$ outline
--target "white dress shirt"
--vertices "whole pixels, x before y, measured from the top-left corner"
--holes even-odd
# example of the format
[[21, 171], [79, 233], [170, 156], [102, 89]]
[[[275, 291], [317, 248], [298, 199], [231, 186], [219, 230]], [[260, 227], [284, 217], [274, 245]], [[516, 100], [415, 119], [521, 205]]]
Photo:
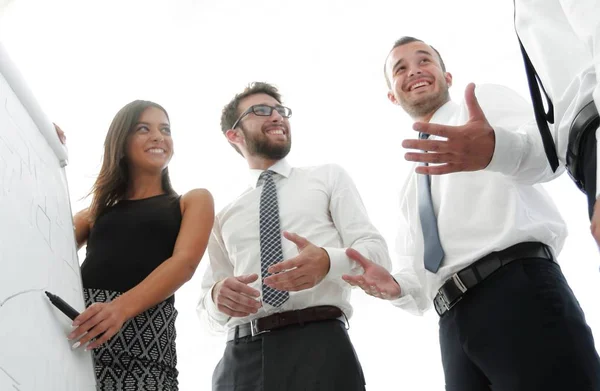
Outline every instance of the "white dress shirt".
[[[256, 273], [260, 278], [249, 286], [261, 291], [261, 271], [259, 217], [259, 204], [262, 186], [258, 181], [262, 170], [250, 170], [250, 186], [243, 194], [217, 214], [208, 246], [210, 262], [202, 283], [203, 295], [196, 308], [200, 317], [206, 319], [211, 327], [216, 330], [233, 327], [273, 313], [306, 308], [321, 305], [333, 305], [341, 309], [348, 318], [353, 314], [349, 301], [351, 286], [341, 279], [342, 274], [354, 274], [363, 269], [345, 255], [345, 250], [351, 246], [370, 259], [390, 270], [391, 264], [386, 242], [370, 221], [355, 185], [347, 173], [338, 165], [325, 165], [313, 167], [292, 168], [284, 159], [269, 168], [276, 173], [273, 177], [277, 188], [281, 230], [295, 233], [306, 238], [315, 245], [324, 248], [330, 257], [330, 269], [326, 277], [313, 288], [297, 292], [290, 292], [290, 298], [278, 309], [265, 303], [256, 314], [244, 318], [230, 317], [217, 309], [212, 299], [211, 291], [215, 283], [227, 277]], [[281, 236], [284, 261], [299, 254], [296, 245]]]
[[[565, 164], [569, 130], [575, 116], [583, 106], [593, 100], [600, 113], [600, 85], [597, 77], [600, 73], [600, 0], [515, 0], [516, 30], [554, 106], [554, 125], [550, 124], [560, 161]], [[540, 155], [538, 150], [531, 151], [530, 147], [536, 144], [526, 140], [522, 134], [504, 133], [496, 136], [500, 143], [495, 152], [499, 154], [496, 170], [507, 173], [522, 169], [519, 175], [534, 180], [531, 176], [548, 178], [554, 178], [547, 160], [545, 166], [540, 166], [536, 159], [546, 159], [545, 154]], [[526, 137], [541, 137], [535, 128], [535, 132], [526, 133]], [[600, 195], [600, 175], [597, 174], [597, 195]], [[515, 158], [515, 154], [526, 157], [533, 153], [529, 158]], [[600, 136], [597, 131], [597, 139], [600, 144]], [[546, 172], [541, 175], [539, 169]], [[600, 163], [596, 167], [600, 171]]]
[[[474, 172], [463, 172], [431, 177], [431, 189], [434, 208], [438, 221], [439, 238], [446, 255], [437, 273], [431, 273], [424, 268], [423, 253], [423, 239], [418, 210], [417, 175], [413, 169], [400, 194], [401, 219], [396, 248], [399, 257], [400, 271], [394, 275], [401, 287], [401, 297], [391, 303], [418, 315], [431, 307], [433, 298], [442, 284], [453, 274], [493, 251], [502, 250], [518, 243], [532, 241], [542, 242], [551, 247], [555, 255], [559, 253], [563, 245], [567, 232], [566, 226], [552, 200], [540, 185], [531, 185], [519, 182], [518, 178], [486, 170]], [[507, 132], [514, 131], [529, 118], [534, 125], [531, 107], [524, 99], [508, 88], [491, 85], [481, 85], [475, 90], [478, 100], [491, 125]], [[458, 104], [450, 101], [436, 111], [430, 122], [455, 126], [463, 125], [469, 117], [465, 103]]]

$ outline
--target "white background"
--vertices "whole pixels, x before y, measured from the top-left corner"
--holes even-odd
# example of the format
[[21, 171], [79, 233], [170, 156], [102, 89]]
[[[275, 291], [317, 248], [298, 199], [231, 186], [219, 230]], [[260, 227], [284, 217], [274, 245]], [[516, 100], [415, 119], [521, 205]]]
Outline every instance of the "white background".
[[[251, 80], [269, 81], [279, 86], [286, 104], [294, 110], [292, 119], [293, 147], [289, 159], [293, 165], [310, 165], [333, 162], [343, 165], [353, 176], [372, 219], [388, 241], [393, 254], [397, 192], [411, 165], [402, 159], [401, 139], [415, 136], [410, 121], [401, 109], [387, 102], [382, 66], [389, 49], [396, 39], [407, 34], [424, 40], [438, 48], [455, 80], [450, 95], [460, 100], [467, 82], [505, 84], [528, 98], [527, 86], [513, 26], [512, 1], [444, 0], [399, 1], [313, 0], [300, 1], [182, 0], [106, 0], [93, 2], [85, 0], [0, 0], [0, 37], [27, 80], [49, 117], [67, 132], [70, 161], [68, 173], [73, 209], [78, 211], [90, 203], [86, 196], [100, 167], [104, 139], [109, 123], [120, 107], [134, 99], [151, 99], [163, 105], [170, 114], [176, 153], [170, 167], [174, 187], [181, 193], [200, 186], [212, 191], [218, 211], [246, 187], [246, 164], [222, 136], [219, 125], [221, 108]], [[351, 320], [351, 336], [367, 377], [368, 390], [444, 389], [437, 334], [437, 315], [432, 312], [418, 318], [356, 291], [353, 297], [355, 315]], [[598, 285], [600, 257], [590, 234], [584, 195], [564, 176], [547, 186], [568, 223], [570, 234], [559, 260], [595, 334], [600, 331], [600, 310], [592, 297]], [[177, 293], [179, 378], [182, 390], [209, 390], [212, 371], [224, 349], [224, 337], [210, 335], [194, 314], [201, 280], [207, 261], [205, 256], [194, 278]]]

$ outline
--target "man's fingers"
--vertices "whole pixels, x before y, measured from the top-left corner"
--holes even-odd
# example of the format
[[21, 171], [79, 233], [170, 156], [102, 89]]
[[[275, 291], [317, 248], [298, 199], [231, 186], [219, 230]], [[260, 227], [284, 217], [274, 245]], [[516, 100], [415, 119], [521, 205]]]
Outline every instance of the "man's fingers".
[[452, 151], [448, 144], [448, 141], [444, 140], [432, 140], [410, 139], [405, 139], [402, 143], [402, 147], [408, 149], [414, 149], [423, 151], [436, 152], [440, 153], [443, 152], [447, 152]]
[[300, 251], [311, 243], [305, 238], [295, 233], [285, 231], [284, 230], [283, 235], [286, 239], [291, 241], [296, 244], [296, 245]]
[[478, 102], [477, 98], [475, 94], [475, 83], [469, 83], [465, 90], [465, 101], [469, 114], [469, 121], [479, 120], [486, 117]]
[[[346, 251], [346, 255], [351, 259], [357, 262], [363, 269], [367, 269], [373, 263], [368, 259], [366, 258], [356, 250], [349, 247]], [[364, 280], [362, 276], [356, 276], [359, 278]]]
[[258, 274], [254, 273], [254, 274], [239, 276], [235, 278], [240, 282], [244, 284], [248, 284], [254, 282], [258, 279]]
[[296, 256], [296, 257], [278, 263], [268, 268], [268, 272], [272, 274], [277, 273], [279, 273], [296, 268], [301, 265], [300, 264], [300, 256]]
[[448, 163], [452, 163], [456, 160], [457, 156], [449, 153], [418, 153], [410, 152], [405, 154], [405, 160], [413, 162], [429, 163], [436, 164]]
[[345, 275], [344, 276], [343, 274], [342, 279], [348, 283], [353, 286], [357, 286], [357, 285], [359, 281], [359, 276]]
[[448, 164], [443, 164], [435, 166], [417, 166], [414, 171], [418, 174], [429, 175], [440, 175], [462, 171], [461, 166], [457, 164], [451, 163], [446, 163]]
[[311, 284], [311, 280], [309, 276], [305, 275], [298, 275], [297, 277], [276, 283], [268, 284], [271, 287], [278, 290], [287, 291], [296, 291], [300, 290], [305, 289], [300, 287], [308, 285], [310, 286], [315, 284]]
[[279, 273], [275, 275], [272, 275], [264, 279], [263, 282], [268, 285], [273, 287], [277, 284], [287, 283], [301, 277], [305, 273], [299, 268], [298, 268], [284, 272]]
[[229, 302], [234, 303], [234, 306], [228, 306], [235, 310], [255, 313], [261, 306], [260, 302], [245, 295], [233, 291], [228, 293], [224, 296]]
[[370, 286], [363, 280], [359, 281], [357, 281], [359, 282], [355, 285], [359, 287], [368, 294], [370, 290]]
[[257, 310], [251, 306], [246, 305], [230, 298], [231, 297], [220, 297], [218, 301], [217, 308], [221, 309], [221, 307], [226, 307], [232, 311], [249, 314], [257, 313]]
[[244, 283], [239, 281], [238, 279], [230, 279], [224, 283], [223, 286], [224, 289], [229, 291], [242, 293], [248, 296], [255, 297], [260, 297], [260, 292]]
[[461, 130], [462, 126], [455, 126], [443, 125], [430, 123], [418, 122], [413, 123], [413, 129], [418, 132], [425, 133], [430, 135], [434, 135], [446, 138], [450, 138], [454, 132]]

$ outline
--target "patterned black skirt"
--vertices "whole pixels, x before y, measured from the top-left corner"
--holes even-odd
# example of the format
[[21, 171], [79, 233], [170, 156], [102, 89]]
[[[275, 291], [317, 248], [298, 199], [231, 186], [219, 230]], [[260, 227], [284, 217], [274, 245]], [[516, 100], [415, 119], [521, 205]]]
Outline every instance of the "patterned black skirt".
[[[177, 312], [172, 303], [164, 301], [127, 321], [119, 332], [99, 348], [93, 350], [93, 354], [98, 390], [103, 391], [178, 391], [175, 340], [176, 336], [175, 323]], [[109, 302], [117, 297], [122, 293], [105, 290], [94, 289], [84, 289], [86, 307], [95, 302]]]

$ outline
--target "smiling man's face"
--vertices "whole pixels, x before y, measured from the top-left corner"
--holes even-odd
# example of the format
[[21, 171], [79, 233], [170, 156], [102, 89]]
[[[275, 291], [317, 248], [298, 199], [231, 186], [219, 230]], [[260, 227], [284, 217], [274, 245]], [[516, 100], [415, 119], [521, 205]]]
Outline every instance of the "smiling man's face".
[[[251, 113], [241, 120], [239, 127], [243, 132], [247, 151], [250, 156], [258, 156], [269, 159], [277, 160], [282, 159], [290, 152], [291, 146], [291, 135], [289, 119], [282, 117], [275, 109], [270, 116], [258, 116]], [[242, 113], [251, 106], [255, 105], [264, 104], [274, 107], [280, 105], [276, 99], [266, 94], [261, 93], [248, 96], [240, 102], [238, 111]]]
[[417, 41], [398, 46], [391, 51], [386, 62], [386, 72], [392, 88], [388, 93], [388, 97], [394, 104], [398, 104], [414, 119], [430, 118], [437, 109], [450, 100], [448, 91], [452, 81], [451, 74], [443, 71], [438, 54], [428, 45], [423, 42]]

